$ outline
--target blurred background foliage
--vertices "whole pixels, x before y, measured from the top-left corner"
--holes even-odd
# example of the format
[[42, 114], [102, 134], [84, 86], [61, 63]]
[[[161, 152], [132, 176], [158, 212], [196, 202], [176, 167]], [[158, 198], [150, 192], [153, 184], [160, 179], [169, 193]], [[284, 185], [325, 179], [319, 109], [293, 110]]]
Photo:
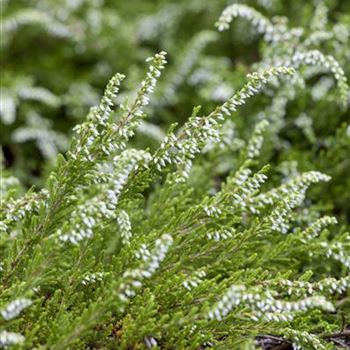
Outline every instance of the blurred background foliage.
[[[167, 51], [169, 63], [148, 111], [149, 118], [142, 125], [134, 140], [135, 146], [153, 148], [159, 143], [170, 124], [176, 122], [180, 125], [190, 116], [193, 106], [202, 105], [201, 113], [208, 113], [219, 103], [225, 100], [244, 83], [246, 74], [258, 67], [259, 62], [272, 55], [268, 46], [244, 19], [235, 19], [228, 31], [219, 33], [214, 26], [223, 9], [235, 1], [217, 0], [128, 0], [0, 0], [2, 12], [1, 54], [2, 60], [1, 87], [0, 133], [5, 171], [19, 178], [25, 187], [41, 186], [58, 153], [67, 150], [73, 126], [84, 119], [90, 107], [97, 104], [107, 81], [116, 71], [128, 75], [122, 89], [121, 101], [136, 89], [144, 72], [144, 59], [161, 50]], [[277, 98], [272, 99], [266, 94], [253, 100], [238, 112], [227, 126], [227, 142], [231, 147], [231, 153], [217, 151], [210, 161], [210, 171], [219, 178], [235, 166], [232, 155], [245, 143], [257, 121], [265, 117], [273, 121], [263, 152], [262, 162], [271, 164], [270, 176], [278, 181], [294, 173], [310, 170], [318, 170], [331, 175], [333, 179], [329, 184], [316, 187], [310, 197], [321, 199], [318, 210], [335, 213], [343, 223], [350, 221], [350, 121], [349, 108], [340, 106], [339, 92], [335, 87], [335, 79], [327, 73], [309, 71], [309, 78], [305, 78], [306, 86], [295, 86]], [[269, 18], [287, 22], [288, 27], [303, 27], [305, 39], [315, 32], [335, 33], [331, 39], [317, 40], [312, 44], [324, 54], [332, 54], [344, 69], [348, 80], [350, 75], [350, 2], [346, 0], [311, 1], [254, 0], [238, 2], [252, 6]]]

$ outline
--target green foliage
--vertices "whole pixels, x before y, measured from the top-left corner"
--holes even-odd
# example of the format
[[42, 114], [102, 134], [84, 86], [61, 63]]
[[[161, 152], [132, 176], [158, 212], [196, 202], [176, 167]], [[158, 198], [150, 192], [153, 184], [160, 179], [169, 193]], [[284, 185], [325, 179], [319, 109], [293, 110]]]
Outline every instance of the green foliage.
[[[333, 349], [350, 347], [350, 256], [349, 195], [350, 191], [349, 58], [350, 18], [345, 11], [349, 6], [334, 1], [309, 3], [297, 2], [298, 9], [281, 1], [257, 1], [255, 8], [246, 3], [226, 6], [222, 0], [209, 5], [202, 1], [159, 2], [137, 1], [141, 15], [132, 12], [131, 5], [91, 0], [54, 2], [47, 0], [32, 0], [33, 9], [22, 2], [2, 1], [4, 39], [1, 44], [8, 66], [3, 79], [1, 112], [3, 145], [1, 179], [0, 244], [0, 346], [21, 349], [255, 349]], [[27, 51], [37, 37], [41, 42], [23, 63], [14, 53]], [[76, 126], [68, 144], [69, 129], [89, 106], [88, 116]], [[147, 69], [138, 62], [156, 47], [159, 52], [146, 60]], [[107, 76], [111, 77], [98, 103], [99, 88]], [[126, 75], [114, 74], [114, 59]], [[34, 59], [38, 53], [44, 62], [40, 66]], [[51, 55], [39, 53], [50, 47]], [[223, 33], [214, 32], [214, 23]], [[275, 15], [288, 14], [290, 20]]]

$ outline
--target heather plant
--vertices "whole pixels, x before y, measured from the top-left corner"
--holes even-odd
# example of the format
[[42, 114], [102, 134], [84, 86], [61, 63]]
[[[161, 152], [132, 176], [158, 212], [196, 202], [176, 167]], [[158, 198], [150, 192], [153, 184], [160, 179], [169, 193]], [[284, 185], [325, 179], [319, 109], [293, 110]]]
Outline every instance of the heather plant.
[[[205, 46], [220, 42], [220, 34], [202, 30], [189, 41], [167, 74], [167, 53], [163, 50], [147, 59], [144, 75], [135, 91], [131, 86], [136, 79], [116, 72], [110, 79], [100, 100], [74, 129], [69, 146], [67, 136], [38, 114], [28, 113], [28, 125], [19, 125], [12, 131], [15, 142], [35, 141], [44, 158], [51, 161], [41, 187], [26, 189], [14, 175], [17, 171], [6, 165], [6, 155], [1, 157], [0, 266], [0, 347], [19, 349], [300, 349], [345, 349], [350, 347], [350, 289], [349, 176], [349, 92], [345, 62], [349, 49], [338, 32], [347, 33], [347, 25], [325, 33], [321, 24], [327, 23], [325, 6], [318, 5], [310, 31], [289, 27], [285, 19], [270, 19], [246, 4], [234, 4], [224, 9], [217, 22], [218, 30], [227, 30], [239, 16], [249, 21], [263, 39], [261, 60], [247, 69], [234, 70], [224, 57], [201, 56]], [[203, 3], [194, 1], [187, 7], [186, 3], [168, 4], [151, 18], [141, 21], [143, 40], [155, 40], [154, 31], [164, 30], [160, 40], [168, 43], [170, 49], [177, 46], [171, 34], [185, 15], [202, 11]], [[69, 28], [27, 10], [20, 10], [15, 21], [8, 20], [5, 29], [10, 32], [24, 23], [39, 23], [53, 35], [70, 33]], [[170, 115], [187, 98], [181, 90], [187, 82], [199, 88], [192, 101], [204, 101], [204, 106], [195, 105], [187, 117]], [[7, 123], [14, 121], [13, 106], [9, 87], [5, 95]], [[56, 97], [36, 86], [21, 97], [40, 93], [53, 101]], [[323, 131], [322, 121], [330, 110], [332, 114], [329, 130]], [[337, 49], [332, 56], [321, 44], [325, 41]], [[314, 129], [318, 115], [321, 120], [320, 128]], [[163, 115], [165, 120], [157, 125], [155, 121]], [[170, 6], [175, 12], [163, 11]], [[312, 106], [307, 102], [312, 95]]]

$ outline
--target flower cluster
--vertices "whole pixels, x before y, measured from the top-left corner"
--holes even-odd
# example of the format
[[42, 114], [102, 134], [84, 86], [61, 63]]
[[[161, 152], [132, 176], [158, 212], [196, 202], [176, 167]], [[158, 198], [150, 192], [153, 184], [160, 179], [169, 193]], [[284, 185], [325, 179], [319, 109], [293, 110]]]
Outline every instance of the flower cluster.
[[198, 270], [188, 279], [183, 282], [182, 285], [183, 285], [185, 289], [190, 290], [197, 287], [202, 281], [203, 279], [206, 275], [205, 271], [199, 270]]
[[337, 220], [333, 217], [326, 216], [319, 219], [313, 223], [303, 232], [303, 236], [305, 236], [306, 240], [309, 240], [314, 238], [318, 236], [321, 231], [326, 227], [328, 226], [337, 224]]
[[0, 333], [0, 346], [5, 348], [6, 347], [14, 345], [23, 343], [25, 339], [24, 336], [18, 333], [10, 332], [3, 330], [1, 330]]
[[[350, 277], [347, 188], [350, 126], [337, 124], [348, 115], [337, 107], [336, 89], [331, 89], [337, 82], [345, 102], [346, 75], [328, 53], [332, 52], [339, 63], [346, 62], [348, 30], [339, 26], [331, 32], [333, 39], [323, 33], [327, 19], [325, 6], [317, 6], [316, 18], [306, 30], [290, 29], [286, 17], [268, 19], [246, 5], [234, 4], [226, 9], [217, 24], [220, 30], [226, 29], [236, 16], [246, 18], [268, 42], [252, 48], [252, 56], [231, 60], [241, 47], [235, 47], [228, 58], [221, 56], [228, 43], [213, 45], [205, 52], [204, 47], [218, 36], [212, 32], [200, 31], [183, 49], [169, 33], [153, 33], [181, 22], [179, 33], [187, 31], [185, 11], [188, 1], [161, 8], [138, 37], [150, 44], [171, 49], [172, 64], [151, 105], [150, 100], [166, 62], [164, 51], [148, 59], [147, 73], [138, 90], [119, 93], [124, 76], [118, 73], [109, 81], [100, 103], [91, 109], [85, 122], [77, 127], [69, 153], [59, 156], [53, 169], [38, 185], [42, 190], [33, 189], [22, 195], [31, 178], [22, 185], [11, 175], [22, 176], [17, 164], [8, 166], [12, 150], [6, 139], [0, 210], [0, 236], [1, 320], [0, 347], [45, 348], [55, 350], [75, 348], [162, 348], [167, 349], [252, 348], [258, 337], [271, 339], [260, 344], [265, 350], [273, 343], [296, 348], [331, 348], [330, 331], [340, 332], [343, 344], [341, 314], [348, 323]], [[61, 102], [67, 117], [74, 108], [67, 100], [72, 99], [80, 109], [97, 102], [98, 94], [92, 86], [101, 81], [99, 70], [108, 75], [111, 50], [104, 50], [105, 59], [94, 67], [92, 78], [81, 71], [87, 82], [77, 84], [78, 95], [71, 85], [59, 99], [31, 83], [13, 82], [5, 92], [5, 111], [0, 115], [15, 128], [20, 126], [11, 136], [18, 141], [39, 140], [47, 155], [55, 151], [47, 142], [51, 131], [40, 116], [17, 108], [20, 100], [43, 102], [55, 109]], [[126, 19], [119, 17], [116, 26], [114, 14], [103, 10], [101, 1], [71, 1], [56, 10], [70, 22], [76, 13], [86, 14], [96, 35], [108, 31], [120, 36], [117, 27]], [[212, 14], [202, 0], [192, 0], [191, 11], [206, 21]], [[181, 119], [188, 102], [200, 100], [204, 108], [195, 107], [188, 121]], [[315, 186], [306, 201], [309, 185], [330, 179], [334, 179], [321, 194], [320, 202], [316, 202], [321, 186]], [[76, 46], [76, 50], [100, 49], [111, 42], [103, 40]], [[139, 73], [138, 67], [132, 64], [131, 82], [122, 90], [127, 90]], [[29, 128], [36, 122], [35, 131], [21, 125], [23, 112], [28, 116]], [[173, 123], [166, 135], [162, 129], [174, 121], [182, 123], [178, 130]], [[255, 57], [263, 59], [250, 67], [245, 64]], [[155, 116], [150, 122], [145, 122], [146, 112]], [[313, 50], [320, 42], [325, 53]], [[259, 0], [259, 4], [267, 9], [269, 1]], [[318, 81], [316, 89], [306, 87], [314, 81]], [[324, 77], [325, 68], [336, 76]], [[232, 122], [231, 118], [236, 111], [241, 117]], [[272, 1], [269, 6], [281, 14]], [[143, 135], [130, 140], [137, 131]], [[262, 93], [254, 102], [247, 100]], [[129, 55], [119, 58], [128, 62]], [[52, 133], [55, 148], [59, 146]], [[330, 135], [331, 128], [339, 130]]]
[[341, 294], [350, 288], [350, 276], [346, 276], [337, 280], [338, 279], [332, 278], [326, 278], [317, 282], [296, 281], [284, 280], [283, 279], [275, 282], [275, 284], [279, 285], [283, 288], [287, 288], [287, 293], [290, 295], [301, 295], [319, 293], [325, 293], [330, 294], [337, 293]]
[[121, 104], [120, 107], [122, 114], [115, 123], [112, 119], [112, 107], [122, 81], [125, 77], [124, 75], [117, 73], [108, 83], [101, 101], [100, 105], [91, 109], [86, 122], [74, 128], [77, 135], [73, 144], [73, 148], [68, 154], [73, 159], [77, 159], [81, 154], [85, 161], [93, 162], [97, 155], [101, 154], [108, 157], [117, 153], [125, 149], [127, 140], [134, 135], [134, 131], [138, 128], [144, 115], [143, 108], [149, 104], [149, 95], [154, 91], [157, 81], [166, 62], [165, 58], [166, 52], [161, 52], [153, 57], [148, 58], [149, 67], [145, 78], [141, 83], [141, 85], [132, 104], [128, 105]]
[[11, 33], [16, 31], [20, 27], [30, 24], [37, 24], [42, 26], [51, 34], [58, 37], [72, 37], [73, 34], [69, 28], [56, 20], [43, 11], [40, 11], [32, 9], [26, 9], [15, 13], [14, 15], [4, 19], [3, 26], [4, 33]]
[[145, 337], [144, 341], [148, 349], [151, 349], [152, 347], [156, 347], [158, 344], [155, 338], [153, 337]]
[[81, 282], [81, 284], [85, 286], [88, 285], [98, 282], [102, 281], [103, 279], [106, 275], [106, 273], [102, 272], [97, 272], [95, 273], [91, 273], [84, 276]]
[[236, 230], [232, 228], [228, 228], [230, 229], [225, 229], [208, 231], [206, 234], [206, 236], [209, 240], [213, 240], [217, 242], [223, 240], [229, 239], [233, 237], [236, 232]]
[[123, 281], [120, 285], [118, 292], [119, 299], [124, 302], [130, 298], [136, 296], [136, 290], [140, 288], [144, 279], [149, 279], [156, 271], [160, 267], [160, 263], [164, 260], [169, 249], [173, 242], [172, 237], [168, 234], [163, 234], [160, 238], [156, 240], [155, 245], [153, 249], [150, 253], [148, 257], [144, 259], [144, 261], [140, 267], [138, 268], [125, 271], [122, 278]]
[[125, 210], [121, 210], [118, 215], [117, 218], [117, 222], [119, 226], [121, 233], [122, 240], [124, 244], [128, 244], [129, 243], [132, 236], [132, 232], [131, 229], [132, 229], [129, 216]]
[[327, 350], [327, 347], [323, 344], [322, 343], [319, 338], [305, 331], [299, 331], [292, 329], [288, 329], [284, 330], [284, 338], [287, 340], [291, 340], [293, 343], [293, 349], [297, 350], [301, 350], [306, 348], [310, 348], [317, 350]]
[[[122, 104], [120, 107], [123, 112], [122, 116], [117, 120], [116, 124], [113, 128], [113, 133], [115, 133], [120, 140], [120, 147], [125, 148], [126, 146], [125, 142], [134, 135], [134, 130], [138, 128], [142, 119], [144, 116], [143, 108], [149, 104], [149, 95], [153, 93], [158, 80], [161, 74], [161, 70], [164, 69], [164, 66], [167, 62], [165, 58], [166, 56], [166, 52], [162, 51], [153, 57], [146, 58], [146, 62], [148, 62], [149, 66], [145, 79], [141, 82], [141, 86], [137, 92], [135, 99], [130, 105], [126, 105]], [[116, 140], [111, 139], [112, 143]]]
[[[325, 242], [321, 242], [320, 245], [325, 251], [325, 254], [327, 258], [331, 258], [337, 261], [339, 261], [348, 271], [350, 268], [350, 244], [345, 245], [340, 242], [330, 243]], [[350, 242], [350, 235], [348, 235], [348, 239]]]
[[221, 31], [229, 29], [229, 26], [233, 19], [239, 17], [244, 18], [252, 23], [253, 26], [257, 29], [258, 33], [265, 34], [271, 34], [274, 29], [273, 24], [264, 16], [254, 9], [246, 5], [240, 4], [234, 4], [225, 8], [217, 22], [216, 25], [219, 31]]
[[234, 18], [243, 18], [250, 22], [255, 28], [259, 34], [264, 34], [264, 39], [268, 42], [284, 42], [292, 39], [293, 38], [299, 38], [303, 33], [303, 28], [294, 28], [289, 31], [285, 24], [285, 18], [281, 18], [273, 23], [259, 12], [253, 8], [249, 6], [242, 4], [233, 4], [225, 8], [220, 17], [216, 23], [216, 26], [220, 32], [229, 29], [230, 24]]
[[[4, 320], [8, 321], [13, 319], [20, 315], [23, 310], [31, 305], [32, 305], [32, 301], [28, 299], [24, 298], [19, 298], [9, 303], [0, 309], [0, 313]], [[0, 346], [1, 348], [23, 343], [25, 338], [22, 334], [11, 332], [4, 330], [0, 330]]]
[[3, 308], [0, 311], [1, 316], [6, 320], [10, 320], [18, 316], [22, 311], [23, 310], [28, 307], [32, 304], [31, 300], [23, 298], [19, 299], [17, 299], [13, 301], [8, 304]]
[[[37, 212], [42, 204], [46, 201], [48, 196], [48, 192], [46, 189], [42, 189], [39, 193], [28, 193], [24, 196], [17, 199], [11, 198], [2, 204], [5, 205], [1, 208], [3, 212], [0, 221], [0, 231], [10, 233], [11, 228], [22, 221], [21, 220], [28, 214]], [[0, 178], [2, 185], [3, 183], [3, 178]]]
[[253, 159], [259, 156], [263, 141], [263, 137], [262, 135], [269, 125], [269, 123], [267, 120], [263, 120], [257, 124], [255, 128], [252, 136], [250, 137], [249, 142], [247, 148], [248, 157], [249, 159]]
[[[264, 317], [268, 320], [274, 320], [278, 321], [291, 319], [293, 312], [301, 312], [316, 308], [321, 308], [326, 311], [333, 311], [335, 307], [322, 296], [314, 296], [295, 301], [284, 301], [275, 299], [272, 292], [268, 291], [262, 292], [250, 291], [244, 286], [232, 285], [208, 313], [209, 319], [215, 319], [220, 321], [224, 318], [235, 308], [241, 305], [248, 306], [252, 311], [252, 318], [257, 321], [260, 317]], [[282, 314], [273, 316], [273, 313]]]
[[205, 214], [209, 217], [219, 217], [222, 212], [220, 208], [219, 209], [216, 205], [212, 205], [210, 206], [204, 206], [203, 211], [204, 209]]
[[68, 153], [75, 160], [80, 153], [85, 158], [90, 161], [93, 161], [93, 156], [92, 149], [97, 144], [105, 154], [109, 154], [114, 151], [116, 147], [119, 147], [118, 143], [104, 144], [99, 145], [98, 143], [101, 142], [101, 138], [107, 133], [107, 125], [110, 120], [112, 112], [112, 107], [114, 104], [114, 100], [119, 91], [120, 84], [125, 77], [124, 75], [117, 73], [110, 80], [107, 85], [99, 106], [91, 108], [86, 122], [80, 125], [77, 125], [74, 129], [77, 135], [76, 142], [74, 149]]
[[120, 156], [116, 156], [113, 161], [114, 167], [111, 173], [106, 174], [108, 181], [98, 186], [99, 193], [86, 200], [75, 209], [71, 214], [68, 224], [57, 232], [59, 239], [63, 241], [67, 241], [76, 244], [85, 238], [91, 238], [95, 229], [102, 226], [96, 220], [97, 217], [104, 220], [109, 221], [116, 219], [119, 225], [123, 242], [128, 243], [131, 237], [131, 226], [126, 211], [116, 212], [120, 194], [127, 183], [130, 173], [138, 168], [138, 164], [142, 162], [143, 167], [150, 160], [150, 156], [147, 152], [130, 149], [123, 152]]
[[331, 177], [316, 171], [309, 172], [306, 172], [291, 179], [279, 187], [264, 193], [261, 193], [251, 199], [249, 205], [254, 208], [253, 211], [258, 212], [265, 207], [276, 204], [268, 219], [271, 224], [271, 228], [282, 233], [287, 233], [289, 226], [286, 220], [293, 209], [300, 205], [305, 198], [306, 191], [311, 184], [320, 182], [321, 181], [329, 181]]
[[237, 190], [233, 195], [233, 204], [237, 207], [244, 209], [248, 207], [251, 212], [255, 213], [256, 211], [254, 207], [248, 205], [251, 201], [250, 199], [260, 188], [267, 180], [267, 176], [263, 173], [257, 173], [250, 177], [244, 182], [240, 186]]
[[293, 56], [289, 61], [284, 62], [285, 65], [297, 68], [303, 65], [319, 66], [331, 72], [334, 76], [337, 81], [338, 86], [340, 94], [340, 99], [345, 106], [349, 105], [348, 104], [349, 92], [349, 87], [347, 83], [347, 79], [343, 70], [337, 61], [330, 55], [323, 55], [320, 51], [316, 50], [310, 50], [312, 51], [300, 52], [296, 52]]
[[159, 171], [167, 165], [174, 163], [181, 169], [186, 163], [186, 170], [183, 174], [185, 178], [189, 175], [188, 168], [192, 166], [192, 161], [196, 154], [199, 153], [208, 142], [220, 143], [220, 129], [223, 122], [226, 119], [250, 98], [259, 93], [266, 84], [277, 77], [284, 75], [289, 76], [294, 73], [294, 68], [279, 67], [275, 67], [261, 72], [255, 72], [247, 76], [248, 80], [247, 84], [223, 104], [215, 109], [212, 113], [207, 116], [201, 117], [197, 116], [199, 110], [195, 109], [194, 113], [180, 131], [178, 135], [171, 133], [165, 138], [160, 147], [153, 160]]

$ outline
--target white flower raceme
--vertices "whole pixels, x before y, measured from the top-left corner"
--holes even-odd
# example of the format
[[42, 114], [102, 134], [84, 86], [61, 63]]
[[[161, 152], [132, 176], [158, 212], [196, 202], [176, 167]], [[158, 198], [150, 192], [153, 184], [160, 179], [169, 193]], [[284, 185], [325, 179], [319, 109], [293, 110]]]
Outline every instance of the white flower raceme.
[[219, 217], [222, 212], [220, 208], [219, 209], [216, 205], [212, 205], [210, 206], [204, 206], [204, 208], [203, 208], [206, 215], [210, 217]]
[[245, 104], [247, 100], [259, 93], [268, 82], [282, 75], [289, 76], [294, 73], [294, 69], [283, 67], [275, 67], [261, 72], [255, 72], [247, 76], [248, 80], [247, 84], [230, 98], [230, 99], [220, 106], [207, 116], [201, 117], [197, 116], [199, 109], [195, 110], [193, 114], [177, 135], [171, 132], [164, 140], [152, 160], [160, 172], [167, 164], [175, 163], [180, 170], [186, 165], [186, 170], [183, 174], [186, 178], [189, 173], [189, 169], [196, 154], [200, 152], [208, 142], [220, 143], [220, 129], [224, 121], [240, 106]]
[[0, 311], [1, 316], [6, 320], [10, 320], [18, 316], [22, 311], [23, 310], [28, 307], [32, 304], [31, 300], [23, 298], [19, 299], [17, 299], [13, 301], [8, 304], [3, 308]]
[[206, 237], [210, 240], [219, 241], [229, 239], [233, 237], [236, 232], [236, 230], [231, 228], [227, 229], [221, 229], [208, 231], [206, 234]]
[[35, 24], [39, 25], [43, 27], [52, 35], [57, 36], [55, 37], [69, 38], [73, 37], [73, 31], [68, 27], [51, 16], [45, 12], [34, 9], [28, 8], [30, 9], [25, 9], [15, 12], [13, 16], [5, 17], [2, 25], [3, 31], [8, 34], [15, 32], [18, 28], [26, 25]]
[[137, 289], [142, 288], [142, 281], [151, 277], [156, 271], [160, 267], [160, 263], [164, 260], [169, 249], [173, 242], [172, 237], [168, 234], [163, 234], [160, 238], [156, 240], [154, 247], [147, 257], [145, 255], [142, 263], [140, 267], [136, 268], [137, 269], [126, 270], [122, 277], [122, 281], [123, 281], [120, 285], [118, 293], [119, 299], [123, 302], [127, 301], [130, 298], [135, 296]]
[[121, 108], [123, 112], [122, 116], [117, 121], [112, 131], [117, 134], [120, 139], [120, 143], [122, 148], [126, 147], [125, 143], [130, 137], [134, 135], [134, 130], [138, 128], [144, 115], [143, 109], [149, 104], [149, 96], [153, 93], [158, 80], [161, 74], [161, 70], [164, 69], [164, 66], [167, 62], [165, 58], [167, 53], [163, 51], [145, 60], [150, 65], [146, 74], [146, 78], [141, 82], [141, 86], [137, 92], [135, 100], [129, 105], [122, 104]]
[[58, 106], [60, 102], [59, 98], [55, 95], [49, 90], [43, 87], [37, 86], [29, 86], [25, 85], [19, 89], [18, 93], [19, 97], [23, 99], [34, 100], [42, 102], [50, 106]]
[[201, 270], [198, 270], [191, 276], [182, 283], [183, 287], [188, 290], [192, 290], [192, 289], [197, 287], [203, 280], [203, 279], [206, 275], [205, 271]]
[[287, 27], [285, 23], [285, 18], [280, 18], [279, 22], [273, 23], [267, 18], [253, 8], [249, 6], [242, 4], [233, 4], [225, 8], [220, 17], [216, 23], [216, 26], [220, 32], [229, 29], [230, 24], [234, 18], [243, 18], [249, 21], [255, 28], [259, 34], [264, 34], [264, 39], [268, 42], [284, 42], [292, 39], [293, 38], [299, 38], [303, 33], [303, 28], [294, 28], [290, 30]]
[[75, 160], [80, 157], [87, 162], [95, 162], [98, 155], [111, 156], [125, 149], [127, 140], [133, 136], [135, 131], [139, 126], [144, 115], [143, 108], [149, 104], [149, 96], [153, 91], [164, 67], [166, 53], [162, 51], [154, 56], [146, 60], [149, 64], [148, 70], [146, 76], [136, 94], [134, 101], [129, 105], [120, 104], [120, 108], [122, 112], [121, 116], [114, 122], [112, 117], [113, 111], [114, 100], [119, 91], [120, 84], [125, 77], [124, 75], [117, 73], [108, 83], [103, 96], [100, 105], [91, 109], [86, 122], [73, 128], [77, 135], [73, 143], [73, 148], [68, 153], [69, 157]]
[[306, 240], [312, 239], [318, 236], [321, 231], [326, 227], [330, 225], [334, 225], [337, 224], [337, 220], [333, 217], [326, 216], [319, 219], [310, 225], [302, 234], [305, 236]]
[[14, 99], [10, 92], [3, 88], [2, 87], [0, 91], [1, 95], [1, 99], [0, 116], [1, 121], [5, 124], [11, 124], [15, 121], [16, 117], [16, 104]]
[[253, 134], [249, 140], [249, 142], [247, 148], [248, 158], [251, 159], [257, 158], [259, 156], [263, 141], [263, 137], [262, 135], [269, 125], [269, 123], [267, 120], [263, 120], [257, 124], [254, 130]]
[[317, 282], [295, 281], [281, 279], [272, 283], [274, 285], [280, 285], [283, 289], [286, 288], [288, 294], [291, 295], [302, 296], [307, 294], [324, 293], [330, 294], [337, 293], [341, 294], [350, 288], [350, 276], [346, 276], [339, 279], [331, 278], [331, 277], [323, 279]]
[[262, 33], [263, 34], [268, 33], [272, 33], [274, 28], [272, 23], [265, 17], [260, 13], [254, 9], [246, 5], [240, 4], [233, 4], [225, 8], [217, 22], [216, 25], [219, 31], [221, 31], [229, 29], [229, 26], [233, 19], [239, 17], [244, 18], [251, 22], [253, 26], [257, 29], [258, 33]]
[[251, 175], [252, 173], [251, 169], [247, 168], [240, 168], [234, 175], [232, 178], [227, 180], [227, 182], [231, 182], [235, 185], [238, 186], [242, 186], [248, 179]]
[[5, 348], [12, 345], [19, 344], [23, 343], [25, 339], [24, 336], [18, 333], [10, 332], [3, 330], [1, 330], [0, 333], [0, 346]]
[[330, 29], [329, 30], [328, 21], [328, 9], [325, 4], [320, 2], [316, 5], [313, 18], [310, 25], [312, 31], [306, 39], [305, 38], [304, 45], [307, 47], [315, 46], [319, 46], [323, 43], [332, 39], [337, 41], [337, 25]]
[[258, 311], [259, 312], [253, 312], [252, 316], [251, 317], [252, 320], [257, 322], [263, 320], [269, 322], [286, 322], [291, 321], [295, 318], [294, 317], [293, 313], [289, 311], [283, 312], [267, 312], [263, 313]]
[[107, 143], [101, 144], [101, 140], [108, 131], [107, 125], [110, 120], [112, 112], [112, 108], [114, 104], [114, 100], [119, 91], [120, 85], [125, 76], [121, 74], [117, 73], [110, 80], [107, 85], [101, 100], [100, 104], [96, 107], [91, 108], [85, 123], [76, 126], [74, 129], [77, 135], [75, 140], [74, 147], [68, 154], [71, 158], [75, 159], [81, 154], [85, 160], [93, 161], [93, 147], [99, 147], [103, 153], [108, 154], [115, 150], [115, 147], [119, 148], [118, 144], [107, 145]]
[[124, 244], [128, 244], [131, 238], [132, 235], [131, 228], [132, 230], [129, 216], [126, 211], [122, 210], [121, 210], [118, 215], [117, 218], [117, 222], [120, 228], [122, 240]]
[[284, 329], [284, 338], [287, 340], [291, 340], [293, 343], [293, 349], [298, 350], [306, 349], [307, 348], [311, 348], [317, 350], [325, 350], [329, 349], [323, 344], [322, 343], [318, 337], [305, 331], [300, 331], [292, 329]]
[[272, 229], [283, 233], [287, 233], [289, 227], [287, 218], [288, 218], [291, 211], [293, 209], [300, 205], [305, 198], [305, 194], [310, 185], [322, 181], [329, 181], [331, 177], [316, 171], [310, 171], [297, 176], [291, 179], [279, 187], [264, 193], [261, 193], [248, 199], [246, 204], [253, 213], [258, 213], [265, 208], [274, 205], [274, 208], [268, 218]]
[[[48, 196], [48, 192], [46, 189], [42, 189], [40, 192], [36, 193], [35, 192], [29, 193], [17, 199], [12, 198], [6, 201], [3, 212], [4, 217], [1, 218], [0, 223], [0, 231], [6, 232], [10, 233], [10, 228], [20, 222], [28, 214], [37, 212], [43, 203], [45, 206]], [[0, 178], [1, 182], [4, 178]]]
[[298, 68], [303, 65], [319, 66], [323, 68], [327, 71], [332, 72], [337, 82], [338, 87], [340, 94], [340, 99], [345, 106], [349, 105], [348, 104], [349, 88], [346, 76], [343, 70], [339, 64], [332, 55], [323, 55], [320, 51], [316, 50], [310, 50], [312, 51], [299, 52], [295, 52], [290, 60], [282, 61], [286, 66], [290, 66], [296, 68]]
[[146, 261], [148, 260], [151, 254], [150, 250], [149, 250], [145, 244], [141, 244], [140, 248], [139, 248], [135, 254], [135, 256], [136, 258], [141, 260]]
[[95, 272], [97, 273], [92, 273], [86, 274], [83, 278], [81, 282], [82, 285], [89, 285], [98, 282], [102, 281], [106, 274], [107, 273], [101, 272]]
[[[325, 252], [325, 254], [327, 258], [331, 258], [341, 263], [348, 270], [350, 270], [350, 243], [346, 244], [347, 243], [343, 244], [341, 242], [329, 243], [325, 242], [321, 242], [320, 241], [319, 246], [323, 248]], [[348, 235], [348, 239], [350, 242], [350, 235]]]
[[[288, 188], [288, 192], [285, 192], [280, 198], [279, 202], [276, 206], [271, 213], [268, 218], [271, 224], [271, 230], [278, 231], [284, 234], [288, 232], [289, 227], [288, 222], [288, 217], [292, 210], [298, 206], [304, 201], [305, 197], [305, 193], [307, 189], [311, 183], [316, 183], [320, 181], [329, 181], [329, 177], [322, 174], [319, 177], [318, 174], [312, 174], [311, 178], [311, 182], [308, 184], [296, 183]], [[268, 198], [265, 193], [264, 199]]]
[[86, 238], [91, 238], [95, 229], [101, 226], [101, 222], [98, 224], [97, 218], [109, 221], [116, 220], [119, 225], [123, 243], [127, 244], [131, 237], [131, 225], [127, 214], [124, 210], [118, 213], [117, 208], [119, 197], [127, 183], [130, 173], [138, 168], [138, 164], [142, 163], [142, 167], [150, 161], [150, 156], [147, 152], [130, 149], [123, 152], [120, 156], [116, 156], [113, 161], [114, 165], [113, 173], [107, 174], [107, 183], [98, 184], [98, 193], [93, 195], [90, 199], [86, 200], [75, 209], [71, 214], [67, 226], [59, 229], [57, 233], [60, 240], [64, 241], [68, 241], [75, 244]]
[[220, 31], [228, 29], [230, 24], [234, 19], [239, 17], [244, 18], [250, 22], [256, 29], [259, 33], [263, 34], [266, 41], [275, 43], [267, 48], [267, 55], [263, 59], [259, 66], [264, 67], [274, 65], [292, 66], [298, 68], [302, 65], [307, 65], [321, 68], [321, 69], [332, 72], [337, 82], [341, 97], [340, 100], [343, 106], [348, 106], [349, 100], [349, 89], [344, 71], [334, 57], [330, 55], [325, 55], [316, 49], [310, 50], [321, 43], [332, 40], [341, 42], [337, 43], [337, 47], [342, 45], [344, 39], [349, 38], [349, 30], [345, 29], [341, 26], [337, 25], [331, 30], [324, 29], [321, 23], [327, 23], [327, 9], [323, 4], [319, 4], [316, 8], [314, 19], [311, 25], [312, 29], [310, 35], [304, 40], [302, 40], [303, 29], [299, 28], [288, 28], [285, 19], [281, 18], [277, 19], [275, 17], [273, 23], [255, 9], [243, 4], [232, 4], [225, 9], [216, 24]]
[[275, 299], [270, 291], [258, 292], [250, 291], [244, 286], [232, 285], [227, 291], [219, 300], [216, 304], [208, 313], [209, 319], [215, 319], [220, 321], [230, 313], [234, 309], [241, 305], [250, 308], [253, 312], [253, 317], [256, 321], [260, 317], [266, 317], [277, 321], [281, 320], [276, 316], [278, 318], [271, 317], [271, 313], [285, 313], [286, 321], [291, 317], [293, 312], [302, 312], [314, 308], [321, 308], [326, 311], [333, 311], [335, 307], [322, 296], [314, 296], [295, 301], [287, 301]]
[[147, 348], [151, 349], [152, 347], [156, 347], [158, 344], [155, 338], [153, 337], [145, 337], [145, 339], [144, 340], [147, 347]]
[[247, 203], [249, 206], [250, 199], [261, 187], [265, 183], [267, 179], [266, 175], [262, 173], [257, 173], [248, 178], [237, 190], [233, 195], [232, 203], [238, 208], [244, 209], [248, 207], [253, 213], [255, 208], [247, 206]]

